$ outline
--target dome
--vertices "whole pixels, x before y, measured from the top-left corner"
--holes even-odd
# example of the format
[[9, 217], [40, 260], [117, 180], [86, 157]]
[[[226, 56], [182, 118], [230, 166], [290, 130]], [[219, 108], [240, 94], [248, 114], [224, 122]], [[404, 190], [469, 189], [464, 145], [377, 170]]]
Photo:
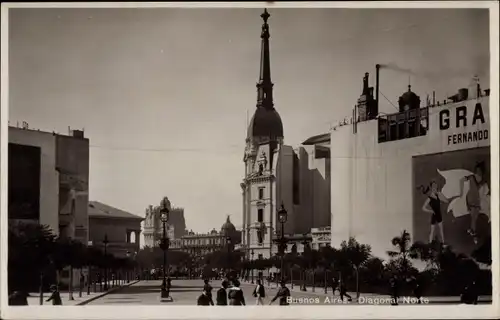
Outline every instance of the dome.
[[283, 138], [283, 126], [281, 118], [277, 111], [273, 108], [269, 109], [262, 107], [258, 107], [255, 112], [251, 120], [248, 128], [247, 137], [250, 139], [254, 137], [260, 137]]
[[414, 109], [419, 108], [420, 104], [420, 97], [415, 94], [415, 93], [411, 91], [411, 87], [409, 84], [408, 89], [408, 91], [402, 94], [399, 99], [398, 103], [400, 108], [400, 111], [404, 111], [404, 106], [408, 106], [411, 108], [409, 109]]
[[231, 223], [230, 218], [228, 215], [226, 221], [223, 225], [222, 224], [221, 231], [224, 235], [230, 235], [237, 231], [236, 230], [235, 226]]

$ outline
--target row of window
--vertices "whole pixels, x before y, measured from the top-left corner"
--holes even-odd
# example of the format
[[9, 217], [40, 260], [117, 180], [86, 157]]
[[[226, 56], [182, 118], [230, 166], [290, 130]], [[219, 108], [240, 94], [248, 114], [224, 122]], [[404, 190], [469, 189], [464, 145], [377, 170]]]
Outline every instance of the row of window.
[[425, 108], [408, 110], [401, 112], [385, 116], [378, 119], [378, 124], [379, 130], [378, 139], [379, 143], [417, 137], [426, 135], [429, 127], [428, 118], [428, 107]]

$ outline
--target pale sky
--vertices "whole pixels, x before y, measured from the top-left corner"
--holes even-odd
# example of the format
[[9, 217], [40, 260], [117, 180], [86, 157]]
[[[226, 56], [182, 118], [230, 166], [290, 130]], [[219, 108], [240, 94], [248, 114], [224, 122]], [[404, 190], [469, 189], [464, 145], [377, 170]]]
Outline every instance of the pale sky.
[[[260, 53], [261, 9], [156, 9], [10, 9], [10, 93], [9, 108], [10, 125], [25, 121], [33, 128], [67, 134], [68, 127], [82, 129], [90, 140], [90, 198], [144, 217], [144, 209], [150, 204], [158, 205], [163, 196], [168, 196], [174, 205], [184, 207], [187, 227], [198, 233], [221, 227], [228, 213], [238, 229], [242, 226], [242, 199], [240, 185], [244, 173], [243, 156], [246, 133], [247, 110], [250, 118], [255, 109]], [[271, 37], [271, 71], [274, 88], [275, 106], [282, 118], [286, 145], [296, 145], [313, 135], [328, 132], [331, 122], [349, 116], [361, 92], [364, 73], [370, 71], [370, 85], [375, 86], [375, 63], [387, 64], [411, 71], [380, 70], [381, 112], [397, 111], [382, 95], [396, 105], [399, 96], [406, 91], [409, 80], [422, 101], [435, 90], [439, 101], [470, 84], [473, 75], [479, 75], [483, 88], [489, 88], [489, 19], [487, 10], [449, 9], [271, 9], [269, 22]]]

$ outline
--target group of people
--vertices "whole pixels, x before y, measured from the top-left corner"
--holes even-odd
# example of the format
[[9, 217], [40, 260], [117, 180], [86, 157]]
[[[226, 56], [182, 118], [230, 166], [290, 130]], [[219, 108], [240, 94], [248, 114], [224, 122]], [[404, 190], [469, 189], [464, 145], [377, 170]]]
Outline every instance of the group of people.
[[[28, 305], [28, 301], [27, 299], [29, 295], [26, 291], [18, 290], [9, 295], [9, 305], [24, 305], [24, 306]], [[59, 290], [58, 289], [56, 285], [52, 285], [50, 288], [51, 292], [51, 294], [47, 300], [45, 301], [48, 302], [52, 301], [53, 306], [54, 305], [62, 305], [62, 301]]]
[[[243, 291], [240, 287], [240, 281], [235, 278], [231, 280], [225, 279], [221, 281], [221, 286], [217, 291], [215, 304], [212, 297], [212, 291], [213, 289], [210, 283], [209, 279], [205, 279], [203, 290], [197, 301], [197, 305], [205, 306], [216, 305], [225, 306], [223, 305], [245, 306], [246, 303]], [[282, 280], [281, 286], [274, 298], [273, 298], [269, 304], [273, 303], [279, 299], [279, 305], [289, 305], [288, 297], [291, 296], [290, 290], [286, 287], [286, 282]], [[259, 278], [252, 294], [256, 301], [256, 305], [264, 305], [264, 299], [266, 296], [266, 291], [262, 282]]]

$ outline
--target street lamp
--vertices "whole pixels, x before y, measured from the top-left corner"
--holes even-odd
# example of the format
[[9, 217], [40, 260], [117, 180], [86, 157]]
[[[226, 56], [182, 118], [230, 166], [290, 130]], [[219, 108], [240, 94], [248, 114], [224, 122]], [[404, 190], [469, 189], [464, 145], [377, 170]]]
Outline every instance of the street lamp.
[[281, 237], [279, 243], [280, 243], [281, 263], [281, 271], [280, 269], [281, 277], [282, 282], [284, 279], [284, 256], [286, 248], [286, 243], [287, 241], [284, 234], [284, 225], [287, 221], [287, 216], [288, 214], [285, 208], [283, 203], [282, 203], [279, 211], [278, 212], [278, 220], [281, 224]]
[[252, 276], [251, 283], [254, 284], [254, 266], [255, 268], [254, 261], [254, 251], [252, 248], [250, 255], [251, 253], [251, 258], [252, 262], [251, 264], [252, 268], [251, 273], [252, 271], [251, 278]]
[[163, 225], [163, 233], [161, 241], [161, 248], [163, 251], [163, 278], [161, 288], [161, 298], [169, 298], [169, 293], [167, 290], [166, 269], [167, 257], [167, 252], [169, 245], [169, 240], [166, 233], [167, 224], [169, 217], [170, 207], [170, 203], [167, 197], [162, 199], [160, 207], [161, 217], [161, 221]]
[[[302, 242], [301, 242], [303, 246], [304, 250], [303, 249], [303, 254], [307, 260], [308, 267], [310, 267], [310, 262], [311, 257], [309, 256], [310, 252], [309, 242], [308, 239], [308, 235], [306, 234], [304, 234], [304, 238]], [[307, 269], [303, 271], [303, 279], [304, 277], [301, 287], [300, 291], [307, 291], [306, 287]]]
[[103, 241], [104, 247], [104, 259], [105, 263], [104, 277], [104, 291], [107, 291], [108, 289], [108, 285], [107, 268], [108, 267], [107, 264], [108, 260], [107, 253], [107, 247], [108, 243], [109, 243], [107, 234], [105, 234], [104, 237]]
[[227, 251], [227, 272], [226, 276], [229, 278], [231, 267], [231, 259], [230, 261], [231, 255], [231, 240], [232, 240], [230, 236], [228, 236], [226, 237]]
[[126, 281], [127, 283], [130, 282], [130, 271], [129, 267], [130, 265], [130, 258], [131, 254], [130, 251], [127, 251], [126, 255], [127, 259], [126, 272]]

